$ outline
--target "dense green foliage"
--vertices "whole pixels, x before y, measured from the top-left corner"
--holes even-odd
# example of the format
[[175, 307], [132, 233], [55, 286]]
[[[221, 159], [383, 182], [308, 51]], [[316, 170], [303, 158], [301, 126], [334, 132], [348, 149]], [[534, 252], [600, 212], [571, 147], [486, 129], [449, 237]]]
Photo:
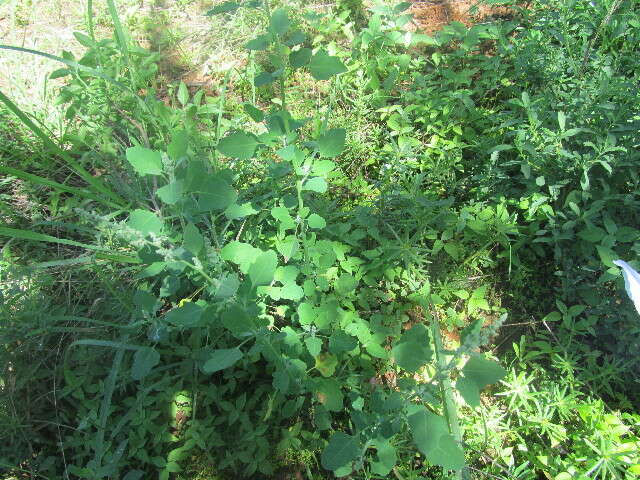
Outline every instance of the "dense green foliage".
[[621, 257], [636, 266], [640, 247], [640, 23], [635, 2], [541, 1], [527, 9], [514, 6], [509, 17], [469, 27], [453, 22], [432, 37], [407, 31], [409, 3], [364, 8], [360, 2], [339, 2], [330, 16], [266, 2], [220, 3], [202, 14], [223, 22], [249, 9], [262, 26], [246, 41], [247, 64], [220, 77], [217, 96], [178, 83], [167, 98], [159, 98], [158, 55], [134, 45], [110, 0], [114, 39], [96, 40], [89, 9], [87, 33], [75, 37], [87, 50], [80, 60], [65, 52], [51, 77], [65, 79], [58, 96], [67, 121], [63, 138], [54, 139], [2, 93], [0, 156], [3, 254], [0, 266], [2, 369], [0, 376], [0, 468], [44, 478], [275, 478], [279, 473], [317, 478], [374, 478], [631, 479], [640, 476], [640, 321], [613, 261]]

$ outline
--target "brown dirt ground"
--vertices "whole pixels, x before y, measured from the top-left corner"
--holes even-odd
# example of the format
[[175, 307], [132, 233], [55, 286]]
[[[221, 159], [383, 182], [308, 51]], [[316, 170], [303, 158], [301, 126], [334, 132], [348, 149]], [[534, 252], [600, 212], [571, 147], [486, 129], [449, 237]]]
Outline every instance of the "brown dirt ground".
[[510, 15], [511, 11], [507, 7], [483, 5], [478, 5], [478, 1], [468, 0], [414, 0], [409, 11], [415, 16], [412, 23], [414, 29], [419, 30], [427, 34], [433, 34], [449, 23], [455, 21], [462, 23], [468, 26], [484, 21], [492, 17], [500, 17]]

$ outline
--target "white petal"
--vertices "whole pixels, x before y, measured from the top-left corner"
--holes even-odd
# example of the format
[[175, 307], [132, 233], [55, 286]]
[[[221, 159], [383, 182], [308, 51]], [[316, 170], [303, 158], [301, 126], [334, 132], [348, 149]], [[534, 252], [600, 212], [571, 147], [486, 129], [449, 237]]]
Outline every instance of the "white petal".
[[629, 265], [629, 264], [622, 260], [616, 260], [612, 262], [623, 269], [622, 271], [625, 282], [625, 288], [629, 297], [633, 301], [637, 311], [640, 313], [640, 274]]

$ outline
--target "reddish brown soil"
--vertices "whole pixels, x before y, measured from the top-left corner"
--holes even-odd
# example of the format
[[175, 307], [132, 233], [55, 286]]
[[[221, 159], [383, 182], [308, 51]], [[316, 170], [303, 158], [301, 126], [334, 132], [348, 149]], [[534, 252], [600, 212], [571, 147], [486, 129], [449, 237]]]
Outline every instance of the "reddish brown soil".
[[[412, 6], [409, 11], [414, 15], [413, 21], [415, 29], [428, 34], [432, 34], [439, 30], [445, 25], [451, 22], [456, 21], [469, 26], [495, 16], [506, 16], [512, 13], [508, 8], [498, 6], [478, 5], [477, 1], [469, 0], [414, 0]], [[475, 4], [477, 9], [472, 9]]]

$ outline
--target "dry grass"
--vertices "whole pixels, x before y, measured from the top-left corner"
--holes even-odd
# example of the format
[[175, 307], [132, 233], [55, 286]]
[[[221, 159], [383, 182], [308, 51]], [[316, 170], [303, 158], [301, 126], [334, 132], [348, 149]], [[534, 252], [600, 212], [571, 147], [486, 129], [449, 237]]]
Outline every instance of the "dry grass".
[[[264, 20], [256, 10], [240, 10], [234, 15], [210, 17], [204, 15], [216, 2], [205, 0], [189, 1], [137, 0], [122, 0], [116, 3], [123, 24], [135, 41], [142, 46], [161, 54], [160, 71], [163, 84], [182, 80], [194, 87], [209, 87], [229, 70], [242, 67], [246, 62], [246, 54], [242, 46], [259, 31]], [[0, 4], [0, 44], [22, 47], [57, 55], [70, 50], [78, 59], [86, 49], [74, 37], [73, 32], [86, 32], [87, 0], [8, 0]], [[47, 74], [61, 67], [57, 62], [35, 55], [0, 49], [0, 88], [24, 111], [33, 113], [39, 121], [58, 134], [62, 128], [61, 110], [55, 105], [56, 91], [63, 81], [50, 81]], [[96, 0], [93, 4], [93, 18], [97, 39], [111, 37], [113, 31], [105, 0]]]

